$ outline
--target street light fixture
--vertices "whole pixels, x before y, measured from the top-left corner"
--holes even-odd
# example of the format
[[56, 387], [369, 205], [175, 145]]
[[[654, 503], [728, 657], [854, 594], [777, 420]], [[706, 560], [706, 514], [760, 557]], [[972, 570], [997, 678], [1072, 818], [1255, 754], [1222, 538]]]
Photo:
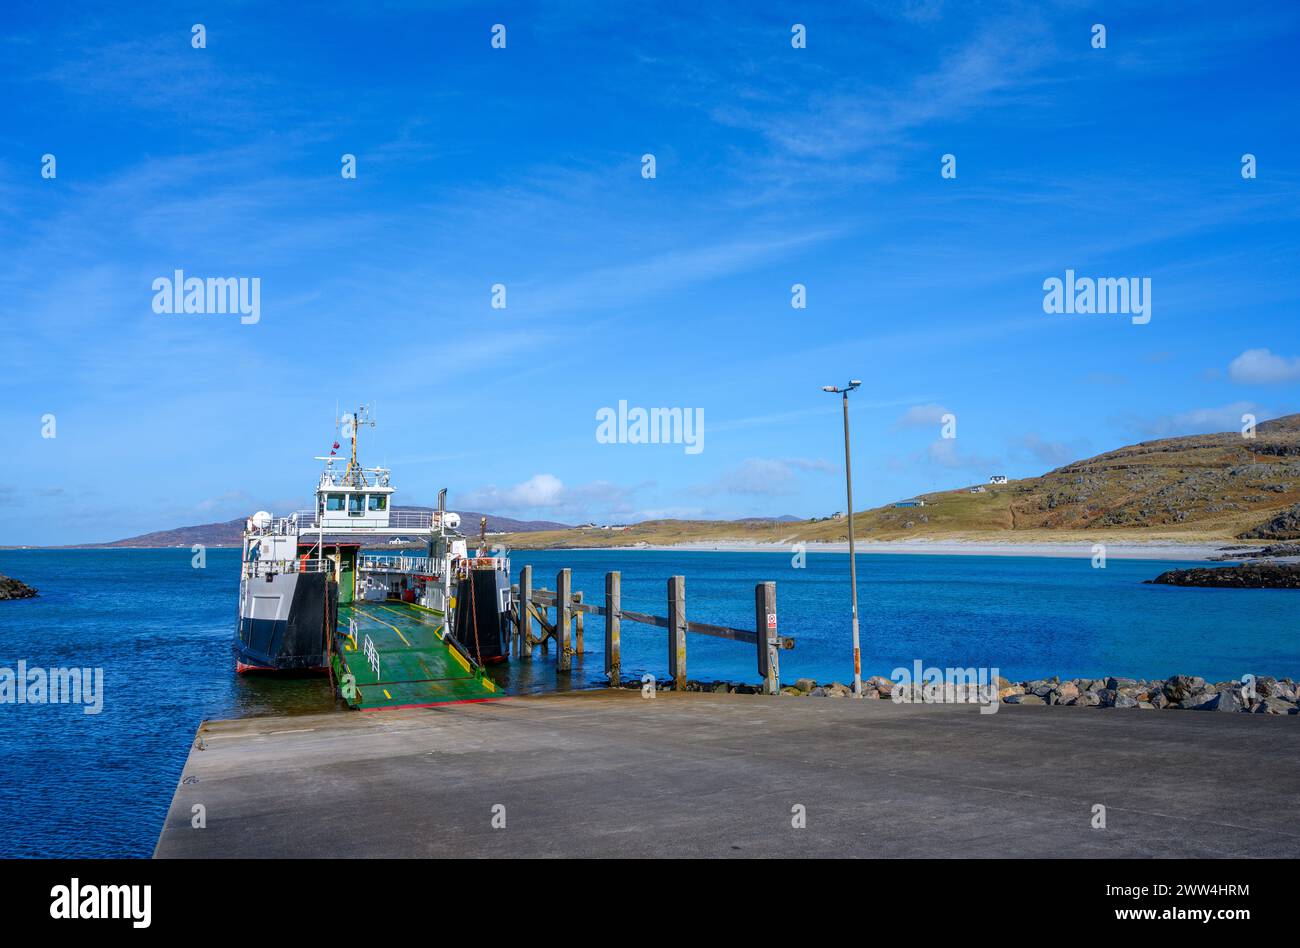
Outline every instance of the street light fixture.
[[851, 586], [852, 592], [852, 628], [854, 677], [853, 692], [856, 698], [862, 698], [861, 665], [859, 631], [858, 598], [857, 590], [850, 447], [850, 441], [848, 407], [848, 393], [860, 387], [861, 380], [852, 380], [843, 387], [833, 386], [824, 386], [823, 391], [830, 393], [842, 393], [844, 430], [847, 506]]

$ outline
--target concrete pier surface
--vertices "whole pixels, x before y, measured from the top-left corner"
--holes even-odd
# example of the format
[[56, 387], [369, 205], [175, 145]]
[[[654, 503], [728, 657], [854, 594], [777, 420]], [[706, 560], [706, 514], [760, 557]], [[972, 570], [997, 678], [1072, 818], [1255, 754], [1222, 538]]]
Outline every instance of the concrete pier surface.
[[[890, 701], [726, 695], [610, 690], [565, 693], [422, 709], [207, 722], [200, 728], [157, 845], [156, 857], [905, 857], [1274, 857], [1294, 853], [1300, 842], [1300, 794], [1296, 794], [1300, 718], [1206, 712], [1010, 706], [986, 716], [975, 706], [895, 705]], [[1093, 829], [1095, 804], [1105, 805], [1105, 829]], [[206, 828], [193, 828], [195, 805], [202, 805]], [[801, 806], [807, 825], [793, 826]]]

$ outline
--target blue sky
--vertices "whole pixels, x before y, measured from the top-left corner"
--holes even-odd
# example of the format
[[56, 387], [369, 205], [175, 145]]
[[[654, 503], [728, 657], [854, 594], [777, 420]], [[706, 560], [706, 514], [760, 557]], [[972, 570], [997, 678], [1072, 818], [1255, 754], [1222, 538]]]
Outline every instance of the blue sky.
[[[6, 439], [1, 543], [75, 543], [306, 505], [337, 404], [373, 403], [380, 427], [363, 434], [363, 459], [392, 465], [400, 502], [428, 503], [447, 485], [453, 507], [573, 522], [671, 516], [824, 515], [844, 507], [839, 402], [820, 386], [860, 378], [852, 405], [855, 487], [860, 506], [983, 480], [992, 472], [1023, 476], [1145, 437], [1236, 428], [1244, 411], [1264, 417], [1300, 410], [1296, 259], [1300, 199], [1295, 98], [1300, 11], [1292, 5], [1064, 4], [931, 3], [668, 4], [318, 4], [292, 15], [263, 4], [11, 6], [0, 42], [0, 314], [0, 427]], [[151, 282], [180, 268], [190, 276], [260, 278], [261, 319], [153, 313]], [[1043, 313], [1044, 279], [1077, 274], [1152, 279], [1152, 319]], [[704, 409], [706, 449], [596, 442], [596, 411], [619, 403]], [[957, 415], [957, 439], [939, 438], [939, 414]], [[492, 283], [507, 286], [506, 309], [490, 307]], [[807, 309], [791, 308], [792, 284], [807, 286]], [[1242, 179], [1242, 154], [1257, 156], [1258, 177]], [[806, 25], [807, 48], [791, 48], [792, 24]], [[341, 177], [342, 154], [357, 156], [357, 178]], [[940, 177], [942, 155], [956, 155], [957, 177]], [[206, 26], [207, 48], [191, 47], [192, 24]], [[506, 49], [491, 48], [493, 24], [506, 25]], [[1107, 26], [1106, 49], [1090, 46], [1096, 22]], [[57, 177], [42, 178], [42, 155], [55, 154]], [[644, 153], [656, 155], [656, 178], [641, 177]], [[56, 415], [56, 438], [41, 437], [45, 414]]]

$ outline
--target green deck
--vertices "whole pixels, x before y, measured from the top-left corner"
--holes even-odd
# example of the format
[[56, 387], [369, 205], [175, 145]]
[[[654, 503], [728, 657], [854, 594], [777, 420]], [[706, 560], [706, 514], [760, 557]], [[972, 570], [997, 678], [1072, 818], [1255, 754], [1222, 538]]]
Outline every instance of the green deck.
[[[339, 608], [338, 633], [335, 640], [336, 680], [342, 681], [345, 673], [354, 676], [356, 693], [344, 696], [350, 705], [362, 710], [430, 705], [451, 702], [483, 700], [502, 696], [495, 683], [445, 640], [443, 615], [398, 601], [358, 602]], [[367, 635], [373, 642], [379, 658], [378, 678], [363, 650]]]

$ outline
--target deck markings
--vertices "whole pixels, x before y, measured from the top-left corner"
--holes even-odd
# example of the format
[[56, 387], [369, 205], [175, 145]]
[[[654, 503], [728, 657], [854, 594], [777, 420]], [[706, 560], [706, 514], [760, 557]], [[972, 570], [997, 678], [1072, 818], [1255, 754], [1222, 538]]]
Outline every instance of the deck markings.
[[382, 620], [358, 608], [354, 605], [352, 608], [357, 612], [381, 624], [385, 625], [393, 630], [407, 647], [413, 647], [411, 643], [396, 626]]
[[[420, 615], [415, 604], [396, 602], [386, 604], [370, 601], [362, 609], [357, 602], [340, 608], [340, 615], [353, 617], [355, 631], [340, 653], [346, 668], [354, 653], [347, 651], [347, 645], [361, 638], [363, 632], [375, 637], [381, 661], [381, 673], [377, 676], [369, 666], [348, 669], [357, 677], [354, 707], [364, 710], [399, 707], [434, 707], [447, 703], [490, 700], [500, 697], [502, 691], [486, 674], [476, 672], [473, 662], [461, 653], [457, 644], [448, 635], [445, 619], [435, 613]], [[388, 612], [395, 621], [387, 622], [375, 613]], [[398, 638], [388, 639], [385, 629], [393, 632]]]

